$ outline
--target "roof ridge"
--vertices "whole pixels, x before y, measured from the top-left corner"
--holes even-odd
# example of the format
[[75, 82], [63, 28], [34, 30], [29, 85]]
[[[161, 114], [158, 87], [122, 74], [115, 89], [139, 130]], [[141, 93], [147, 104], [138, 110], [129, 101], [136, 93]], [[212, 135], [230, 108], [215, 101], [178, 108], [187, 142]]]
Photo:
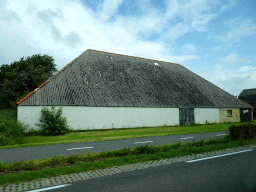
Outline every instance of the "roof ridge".
[[143, 59], [148, 60], [150, 60], [162, 62], [173, 64], [179, 65], [181, 64], [169, 62], [163, 61], [152, 59], [151, 59], [140, 57], [128, 55], [120, 54], [109, 52], [96, 50], [92, 49], [88, 49], [88, 50], [100, 52], [113, 54], [117, 55], [126, 56], [130, 57]]

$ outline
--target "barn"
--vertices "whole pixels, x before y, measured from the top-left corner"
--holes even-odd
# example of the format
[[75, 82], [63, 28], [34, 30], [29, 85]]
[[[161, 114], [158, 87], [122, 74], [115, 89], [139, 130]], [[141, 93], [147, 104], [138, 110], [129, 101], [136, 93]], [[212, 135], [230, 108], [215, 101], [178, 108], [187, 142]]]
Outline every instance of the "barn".
[[[239, 94], [238, 98], [243, 101], [253, 106], [254, 107], [256, 107], [256, 88], [252, 88], [254, 89], [245, 89]], [[247, 110], [244, 110], [240, 115], [242, 120], [245, 121], [249, 120], [245, 117], [244, 118], [244, 114], [248, 112], [247, 111]], [[250, 114], [250, 110], [248, 110], [248, 111]], [[255, 114], [254, 115], [255, 117]]]
[[[40, 129], [34, 124], [38, 123], [41, 116], [41, 110], [43, 106], [50, 109], [54, 100], [56, 108], [63, 107], [63, 114], [67, 119], [68, 123], [74, 130], [95, 129], [129, 128], [140, 127], [151, 127], [169, 125], [187, 125], [196, 123], [203, 124], [207, 122], [211, 123], [236, 122], [240, 122], [240, 111], [245, 110], [252, 111], [252, 106], [240, 100], [194, 73], [179, 64], [137, 57], [88, 49], [67, 65], [56, 74], [29, 94], [23, 98], [17, 103], [18, 115], [18, 121], [28, 124], [35, 129]], [[252, 116], [247, 112], [248, 119], [252, 120]]]
[[256, 88], [252, 88], [254, 89], [245, 89], [239, 94], [238, 98], [242, 100], [255, 107], [256, 107]]

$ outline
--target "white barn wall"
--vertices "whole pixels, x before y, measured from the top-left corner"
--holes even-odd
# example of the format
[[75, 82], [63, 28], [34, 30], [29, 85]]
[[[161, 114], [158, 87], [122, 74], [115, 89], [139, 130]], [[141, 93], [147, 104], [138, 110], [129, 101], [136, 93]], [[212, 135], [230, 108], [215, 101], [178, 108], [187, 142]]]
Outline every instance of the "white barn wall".
[[[62, 116], [67, 118], [68, 125], [72, 127], [74, 130], [83, 129], [107, 129], [118, 128], [141, 127], [149, 127], [168, 125], [179, 125], [179, 108], [152, 108], [118, 107], [92, 107], [70, 106], [63, 106], [63, 111]], [[36, 130], [40, 128], [34, 125], [36, 123], [40, 124], [39, 120], [41, 116], [41, 112], [42, 106], [18, 106], [18, 120], [27, 124], [28, 124]], [[59, 110], [59, 106], [55, 106], [55, 111]], [[47, 106], [45, 107], [51, 110], [51, 106]]]
[[195, 119], [195, 123], [204, 124], [206, 123], [206, 119], [209, 123], [219, 123], [219, 109], [217, 108], [195, 108], [194, 111]]

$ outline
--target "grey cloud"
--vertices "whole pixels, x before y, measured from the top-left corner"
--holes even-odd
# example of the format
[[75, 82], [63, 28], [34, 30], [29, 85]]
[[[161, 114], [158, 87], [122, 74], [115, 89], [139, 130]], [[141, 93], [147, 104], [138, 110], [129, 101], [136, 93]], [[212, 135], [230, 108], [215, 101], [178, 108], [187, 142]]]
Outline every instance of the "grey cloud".
[[16, 14], [18, 13], [12, 12], [2, 12], [4, 13], [0, 13], [2, 14], [1, 18], [6, 21], [11, 22], [16, 22], [21, 23], [22, 21], [18, 15]]
[[75, 32], [70, 32], [68, 35], [62, 36], [60, 31], [54, 26], [52, 24], [51, 29], [51, 34], [53, 38], [54, 39], [59, 42], [63, 42], [69, 46], [73, 48], [75, 48], [80, 45], [82, 45], [84, 42], [82, 37], [79, 33]]
[[55, 26], [54, 22], [53, 22], [55, 18], [59, 18], [62, 19], [64, 18], [63, 15], [62, 11], [54, 12], [50, 9], [46, 9], [48, 10], [38, 11], [37, 14], [38, 18], [46, 25], [50, 27], [50, 31], [51, 35], [54, 40], [59, 42], [63, 42], [69, 46], [73, 48], [74, 48], [82, 44], [83, 44], [83, 39], [81, 35], [79, 33], [75, 32], [71, 32], [67, 35], [63, 36], [61, 35], [61, 31]]
[[61, 39], [61, 34], [59, 30], [53, 25], [51, 25], [51, 27], [50, 31], [52, 36], [55, 40], [60, 41]]
[[0, 11], [1, 15], [0, 20], [6, 21], [10, 23], [13, 22], [18, 22], [18, 23], [22, 22], [22, 21], [18, 15], [18, 14], [9, 10], [7, 10], [6, 5], [7, 5], [7, 1], [3, 0], [4, 1], [0, 1]]
[[57, 11], [59, 12], [54, 12], [50, 9], [46, 9], [48, 10], [38, 11], [37, 14], [38, 18], [46, 24], [46, 25], [51, 24], [52, 24], [54, 19], [57, 18], [63, 19], [63, 14], [61, 10]]
[[79, 33], [75, 32], [70, 32], [69, 34], [63, 37], [63, 41], [71, 47], [74, 48], [78, 46], [83, 44], [84, 43], [83, 40], [82, 36]]

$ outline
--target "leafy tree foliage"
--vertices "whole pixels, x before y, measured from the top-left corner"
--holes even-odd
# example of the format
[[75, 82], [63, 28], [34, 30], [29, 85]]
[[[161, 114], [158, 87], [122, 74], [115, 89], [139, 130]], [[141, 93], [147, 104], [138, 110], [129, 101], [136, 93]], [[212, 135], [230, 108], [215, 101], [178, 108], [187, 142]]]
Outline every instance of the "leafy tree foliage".
[[19, 61], [14, 62], [9, 65], [3, 64], [0, 68], [0, 109], [11, 108], [16, 108], [15, 102], [17, 102], [26, 95], [35, 89], [53, 75], [53, 73], [57, 71], [55, 63], [54, 65], [54, 60], [51, 56], [45, 55], [41, 56], [40, 54], [36, 54], [26, 58], [22, 57]]

